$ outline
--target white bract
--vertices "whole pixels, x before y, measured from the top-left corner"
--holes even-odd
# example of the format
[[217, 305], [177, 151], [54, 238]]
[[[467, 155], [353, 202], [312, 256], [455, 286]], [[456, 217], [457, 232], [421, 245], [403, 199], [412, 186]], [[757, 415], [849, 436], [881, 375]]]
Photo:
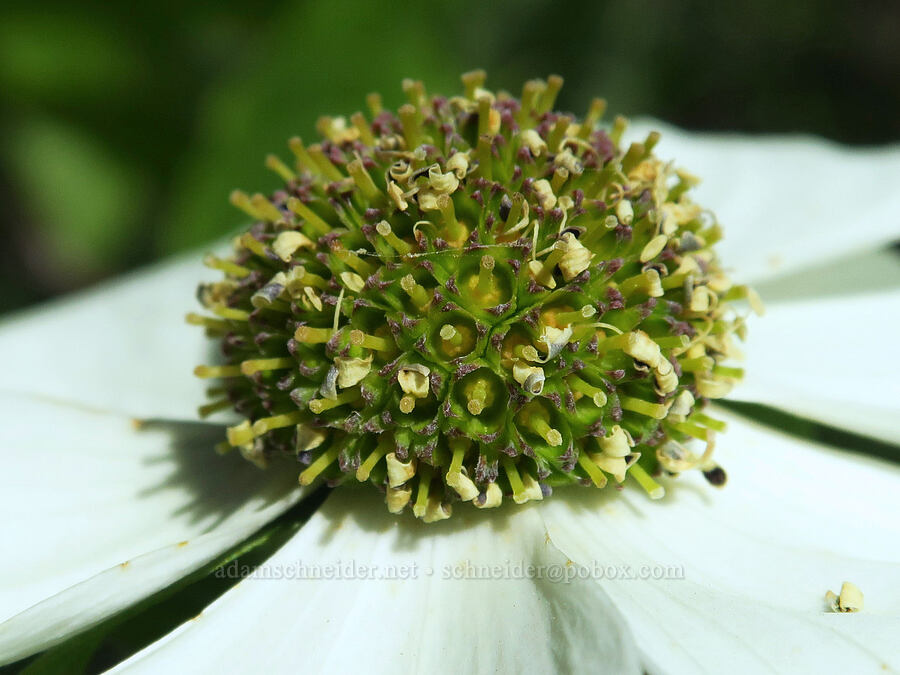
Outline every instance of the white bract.
[[[656, 503], [630, 485], [622, 491], [561, 490], [539, 504], [470, 512], [430, 527], [385, 513], [374, 492], [338, 489], [266, 566], [223, 595], [200, 616], [118, 666], [122, 671], [181, 671], [284, 672], [365, 669], [369, 672], [557, 672], [588, 671], [672, 673], [722, 672], [875, 672], [900, 668], [895, 640], [900, 631], [900, 471], [897, 466], [803, 441], [717, 410], [730, 426], [718, 439], [716, 457], [728, 471], [729, 485], [718, 491], [691, 474], [666, 482], [667, 496]], [[2, 387], [2, 537], [6, 554], [0, 562], [0, 663], [11, 662], [52, 646], [165, 587], [220, 555], [305, 496], [292, 471], [256, 470], [238, 457], [213, 453], [222, 428], [192, 421], [204, 387], [189, 373], [209, 355], [203, 332], [183, 323], [195, 284], [205, 273], [193, 254], [84, 294], [6, 320], [0, 327], [0, 351], [6, 355]], [[745, 383], [731, 394], [891, 443], [900, 439], [900, 399], [894, 355], [900, 299], [896, 259], [876, 249], [900, 237], [900, 148], [853, 152], [811, 139], [692, 134], [665, 127], [656, 153], [703, 177], [696, 200], [714, 210], [726, 229], [720, 252], [738, 280], [756, 282], [769, 304], [767, 317], [750, 322]], [[832, 614], [823, 594], [849, 580], [866, 594], [864, 610]]]

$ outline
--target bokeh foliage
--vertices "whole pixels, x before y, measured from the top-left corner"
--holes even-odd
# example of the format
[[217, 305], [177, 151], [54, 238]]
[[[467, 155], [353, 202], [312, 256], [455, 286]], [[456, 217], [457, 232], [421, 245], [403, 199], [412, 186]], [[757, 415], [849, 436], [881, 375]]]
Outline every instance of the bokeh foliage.
[[437, 3], [371, 3], [360, 0], [235, 2], [139, 3], [6, 0], [0, 9], [0, 226], [0, 312], [29, 304], [215, 238], [239, 225], [242, 217], [226, 203], [231, 187], [265, 190], [276, 183], [261, 166], [264, 155], [272, 150], [286, 155], [285, 140], [293, 134], [311, 136], [317, 115], [346, 113], [362, 108], [366, 92], [378, 89], [392, 105], [400, 100], [401, 78], [421, 78], [434, 90], [455, 91], [458, 73], [478, 66], [488, 69], [490, 86], [518, 90], [525, 79], [557, 72], [567, 79], [559, 105], [580, 112], [594, 94], [609, 98], [613, 112], [653, 115], [690, 128], [809, 132], [852, 143], [877, 143], [900, 139], [900, 45], [892, 31], [900, 22], [900, 4], [887, 2], [838, 5], [813, 0], [712, 3], [647, 0], [630, 3], [537, 0]]

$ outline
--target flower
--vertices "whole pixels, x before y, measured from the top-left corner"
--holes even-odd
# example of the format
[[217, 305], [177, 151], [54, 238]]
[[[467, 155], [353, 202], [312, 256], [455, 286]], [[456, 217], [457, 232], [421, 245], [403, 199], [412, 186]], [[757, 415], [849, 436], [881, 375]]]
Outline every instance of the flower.
[[[201, 414], [232, 408], [245, 419], [227, 429], [227, 445], [262, 467], [275, 455], [295, 455], [303, 466], [300, 484], [369, 482], [383, 491], [389, 511], [400, 514], [407, 506], [427, 523], [450, 518], [454, 504], [496, 508], [506, 495], [519, 504], [548, 497], [554, 487], [576, 484], [602, 488], [632, 476], [656, 499], [665, 492], [650, 476], [661, 468], [673, 474], [696, 468], [719, 487], [727, 475], [713, 460], [714, 436], [723, 423], [703, 412], [709, 400], [725, 396], [744, 373], [731, 362], [747, 329], [735, 301], [744, 300], [763, 313], [754, 290], [731, 282], [714, 253], [722, 227], [690, 197], [696, 179], [652, 153], [660, 135], [654, 131], [627, 146], [620, 141], [628, 123], [618, 117], [608, 129], [597, 126], [605, 104], [595, 98], [584, 120], [553, 109], [561, 78], [527, 81], [521, 99], [484, 89], [485, 72], [464, 73], [465, 96], [427, 96], [422, 82], [404, 81], [408, 101], [395, 114], [370, 97], [371, 123], [362, 116], [319, 119], [321, 141], [310, 145], [293, 137], [294, 169], [271, 154], [266, 162], [284, 182], [269, 196], [234, 191], [230, 200], [253, 220], [233, 241], [229, 257], [208, 256], [205, 262], [225, 279], [200, 285], [197, 295], [206, 312], [187, 316], [220, 344], [225, 364], [197, 366], [196, 375], [219, 381]], [[707, 447], [699, 456], [684, 446], [699, 440]]]
[[[718, 410], [729, 426], [716, 451], [730, 472], [727, 489], [712, 491], [698, 475], [684, 475], [658, 503], [630, 487], [615, 495], [589, 490], [561, 490], [540, 506], [482, 512], [469, 509], [431, 527], [386, 513], [371, 493], [337, 489], [291, 541], [267, 562], [272, 571], [343, 562], [421, 567], [417, 578], [278, 581], [248, 578], [218, 599], [201, 615], [122, 664], [122, 670], [199, 667], [246, 671], [364, 667], [378, 671], [424, 669], [569, 671], [590, 666], [621, 672], [719, 672], [723, 662], [736, 671], [873, 672], [900, 667], [893, 641], [900, 626], [896, 578], [900, 473], [890, 463], [840, 452]], [[207, 355], [203, 337], [180, 321], [199, 272], [194, 254], [81, 295], [6, 320], [0, 328], [0, 350], [8, 356], [3, 375], [3, 539], [0, 660], [9, 662], [50, 646], [148, 596], [197, 568], [310, 494], [287, 471], [255, 471], [237, 458], [209, 456], [222, 429], [194, 422], [191, 413], [204, 389], [185, 375]], [[747, 351], [747, 381], [732, 394], [895, 443], [898, 437], [892, 326], [900, 306], [896, 260], [875, 250], [898, 235], [900, 150], [851, 151], [808, 139], [697, 135], [665, 127], [656, 154], [674, 158], [704, 177], [696, 200], [713, 208], [727, 228], [721, 258], [758, 286], [770, 309], [764, 321], [755, 321]], [[865, 608], [854, 614], [829, 613], [824, 594], [848, 580], [865, 592]], [[521, 564], [541, 567], [543, 578], [514, 571]], [[477, 575], [485, 565], [493, 581], [453, 578]]]

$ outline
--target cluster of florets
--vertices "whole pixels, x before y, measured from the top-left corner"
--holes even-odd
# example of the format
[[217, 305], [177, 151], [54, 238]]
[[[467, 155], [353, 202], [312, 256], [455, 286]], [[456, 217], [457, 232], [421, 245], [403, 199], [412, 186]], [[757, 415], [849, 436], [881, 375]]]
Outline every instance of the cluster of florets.
[[[712, 459], [713, 433], [723, 425], [701, 411], [706, 400], [725, 395], [742, 372], [723, 363], [737, 354], [731, 338], [744, 326], [727, 301], [752, 297], [750, 289], [729, 283], [710, 248], [721, 236], [716, 220], [686, 197], [696, 179], [653, 156], [657, 133], [620, 149], [625, 120], [602, 126], [605, 102], [594, 99], [584, 120], [552, 110], [562, 81], [557, 77], [525, 83], [521, 99], [484, 89], [484, 72], [464, 74], [464, 96], [428, 97], [421, 82], [403, 82], [408, 101], [395, 112], [384, 109], [378, 96], [368, 97], [369, 115], [319, 119], [320, 142], [310, 145], [292, 138], [293, 167], [272, 156], [266, 163], [284, 179], [284, 187], [268, 197], [234, 192], [231, 200], [255, 221], [235, 242], [233, 257], [207, 259], [226, 279], [199, 287], [200, 302], [216, 317], [189, 316], [221, 341], [225, 365], [198, 367], [197, 375], [223, 379], [203, 413], [232, 407], [247, 420], [227, 430], [228, 445], [262, 466], [275, 454], [291, 453], [304, 465], [300, 483], [369, 481], [385, 492], [388, 509], [398, 514], [408, 507], [427, 522], [449, 517], [453, 501], [468, 501], [481, 508], [498, 506], [506, 496], [518, 503], [546, 498], [554, 485], [577, 483], [600, 487], [632, 477], [654, 497], [663, 491], [651, 476], [699, 468], [716, 485], [726, 477]], [[703, 451], [688, 448], [696, 438]]]

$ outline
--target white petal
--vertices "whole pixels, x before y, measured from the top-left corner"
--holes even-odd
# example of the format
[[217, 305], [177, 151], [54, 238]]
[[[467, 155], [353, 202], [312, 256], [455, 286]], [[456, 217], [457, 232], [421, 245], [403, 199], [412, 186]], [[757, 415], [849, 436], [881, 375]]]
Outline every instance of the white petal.
[[[381, 498], [371, 490], [338, 489], [297, 535], [260, 569], [260, 578], [248, 577], [199, 616], [123, 664], [121, 671], [151, 673], [188, 670], [274, 673], [363, 671], [373, 673], [438, 672], [575, 672], [586, 667], [612, 673], [639, 672], [634, 646], [622, 620], [598, 586], [586, 580], [560, 584], [548, 579], [522, 578], [528, 565], [565, 572], [567, 560], [547, 542], [542, 523], [533, 508], [507, 509], [487, 514], [463, 505], [449, 521], [429, 526], [387, 513]], [[453, 579], [456, 573], [473, 575], [493, 564], [498, 569], [487, 578]], [[320, 575], [341, 570], [343, 579], [312, 578], [318, 568]], [[368, 565], [371, 578], [363, 579], [358, 567]]]
[[874, 293], [900, 289], [900, 254], [889, 248], [843, 257], [823, 264], [811, 266], [765, 280], [754, 285], [767, 307], [786, 302], [821, 299], [855, 294]]
[[[83, 628], [171, 583], [246, 537], [297, 501], [296, 473], [290, 465], [263, 472], [236, 456], [220, 457], [211, 447], [222, 436], [221, 428], [194, 423], [150, 423], [140, 430], [127, 418], [34, 399], [0, 394], [4, 418], [0, 430], [4, 467], [0, 487], [4, 555], [0, 561], [0, 620], [8, 620], [0, 626], [0, 663], [25, 656]], [[168, 546], [163, 553], [99, 576], [79, 588], [66, 589], [137, 556]], [[57, 596], [25, 613], [19, 613], [52, 596]]]
[[749, 327], [746, 347], [745, 379], [732, 395], [733, 399], [763, 403], [837, 427], [896, 443], [900, 440], [900, 377], [896, 365], [897, 334], [900, 329], [900, 289], [889, 292], [831, 298], [804, 302], [779, 304], [770, 308], [765, 316], [752, 322]]
[[735, 278], [743, 282], [757, 280], [857, 251], [870, 250], [900, 238], [900, 161], [900, 145], [876, 149], [857, 149], [840, 146], [822, 139], [804, 136], [749, 136], [686, 132], [659, 122], [646, 120], [635, 124], [628, 138], [639, 140], [651, 129], [658, 129], [663, 135], [654, 153], [701, 178], [703, 183], [691, 191], [695, 202], [715, 212], [726, 236], [717, 248], [725, 264], [733, 269]]
[[93, 290], [62, 299], [4, 320], [0, 325], [0, 353], [5, 354], [2, 389], [42, 394], [104, 409], [145, 417], [195, 419], [197, 406], [205, 402], [204, 384], [191, 374], [196, 365], [208, 362], [214, 351], [202, 328], [185, 324], [185, 315], [200, 308], [194, 296], [199, 281], [216, 279], [216, 273], [201, 266], [201, 254], [195, 253], [117, 280]]
[[[896, 583], [900, 535], [900, 470], [894, 465], [846, 455], [728, 417], [730, 429], [718, 439], [719, 459], [729, 472], [729, 482], [721, 491], [710, 487], [694, 474], [667, 481], [668, 497], [656, 503], [634, 489], [607, 495], [581, 490], [559, 491], [541, 508], [553, 542], [578, 564], [626, 565], [635, 576], [645, 570], [681, 578], [629, 580], [621, 573], [601, 582], [631, 626], [650, 672], [721, 672], [724, 663], [730, 672], [875, 672], [884, 665], [900, 668], [900, 656], [890, 635], [900, 629], [900, 588]], [[857, 584], [865, 595], [865, 608], [860, 615], [827, 615], [823, 596], [828, 589], [838, 590], [845, 579]]]

